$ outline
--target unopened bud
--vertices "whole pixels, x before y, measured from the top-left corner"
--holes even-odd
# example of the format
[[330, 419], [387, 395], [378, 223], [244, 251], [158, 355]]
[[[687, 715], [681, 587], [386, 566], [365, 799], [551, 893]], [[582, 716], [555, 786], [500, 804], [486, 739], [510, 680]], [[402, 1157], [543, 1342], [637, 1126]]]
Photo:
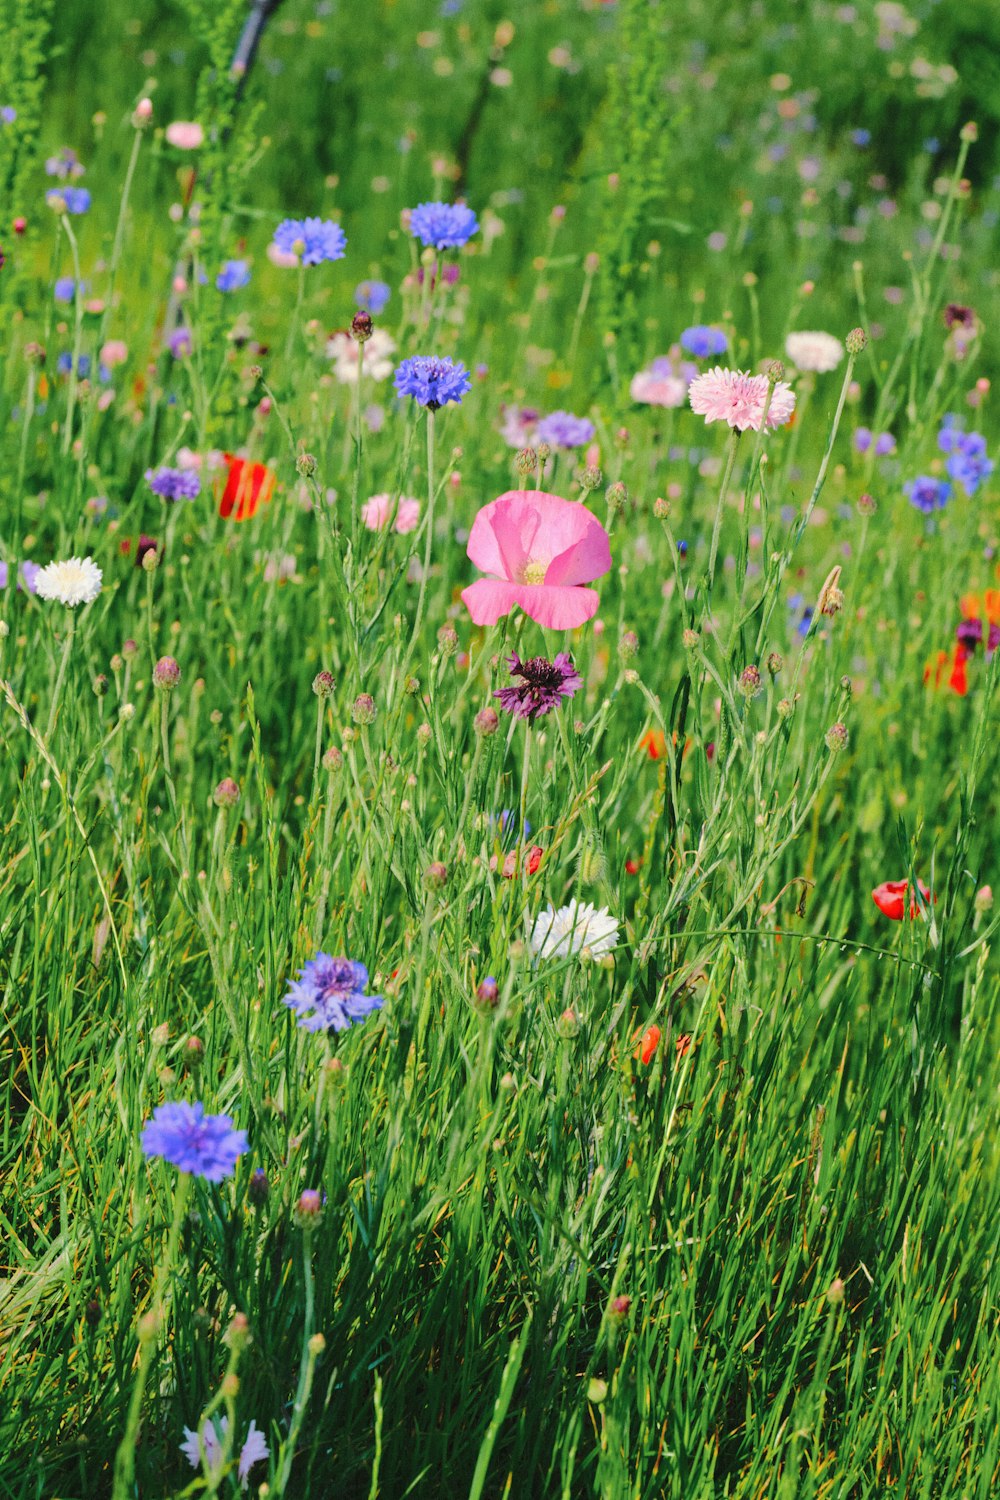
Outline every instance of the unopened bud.
[[535, 449], [529, 446], [519, 450], [515, 456], [514, 465], [515, 470], [518, 475], [525, 477], [533, 473], [537, 467], [538, 461], [538, 455]]
[[312, 690], [316, 696], [322, 699], [326, 699], [332, 696], [336, 688], [336, 680], [328, 670], [322, 670], [315, 675], [312, 684]]
[[654, 516], [661, 521], [668, 519], [671, 512], [671, 508], [669, 500], [663, 497], [658, 497], [654, 500], [653, 509]]
[[181, 670], [177, 661], [173, 657], [165, 656], [159, 659], [154, 666], [152, 675], [154, 686], [163, 691], [170, 691], [180, 683]]
[[97, 674], [93, 680], [92, 687], [94, 693], [99, 699], [107, 694], [109, 684], [106, 675], [102, 674]]
[[838, 753], [847, 747], [849, 737], [846, 726], [840, 721], [830, 726], [825, 735], [825, 741], [829, 750], [833, 753]]
[[628, 500], [628, 492], [626, 486], [620, 481], [610, 484], [605, 493], [605, 499], [609, 508], [613, 513], [618, 514], [624, 511]]
[[362, 725], [369, 725], [374, 722], [377, 711], [375, 701], [371, 695], [363, 693], [357, 696], [352, 707], [352, 716], [355, 722]]
[[220, 808], [236, 806], [240, 797], [240, 789], [234, 778], [226, 777], [219, 781], [213, 792], [213, 800], [216, 806]]
[[603, 474], [599, 467], [592, 465], [587, 465], [579, 476], [580, 487], [586, 492], [590, 492], [599, 488], [603, 481]]
[[637, 635], [632, 631], [626, 631], [621, 635], [618, 645], [618, 653], [621, 661], [628, 661], [635, 657], [638, 651], [639, 643]]
[[330, 746], [324, 753], [322, 757], [322, 765], [325, 770], [330, 773], [338, 771], [341, 767], [343, 763], [343, 757], [341, 752], [337, 746]]
[[298, 455], [296, 462], [296, 469], [301, 478], [309, 478], [316, 474], [317, 466], [317, 461], [314, 455], [310, 453], [305, 452]]
[[424, 874], [424, 883], [427, 889], [434, 890], [443, 888], [448, 879], [448, 868], [444, 863], [436, 861], [428, 865]]
[[495, 710], [490, 707], [486, 707], [476, 714], [474, 721], [475, 732], [482, 737], [487, 737], [495, 734], [499, 726], [499, 719]]
[[738, 684], [741, 694], [749, 701], [756, 697], [762, 689], [762, 680], [760, 672], [757, 666], [751, 664], [744, 669], [738, 678]]
[[779, 653], [775, 652], [770, 652], [766, 660], [766, 665], [769, 675], [773, 678], [782, 670], [783, 664], [783, 659]]
[[847, 352], [851, 355], [859, 355], [867, 345], [868, 339], [866, 331], [860, 327], [854, 327], [847, 335], [845, 341]]
[[354, 315], [351, 325], [351, 336], [358, 344], [363, 344], [371, 338], [374, 331], [373, 321], [369, 312], [362, 310]]
[[856, 503], [859, 514], [865, 517], [871, 517], [877, 512], [877, 503], [872, 495], [865, 492], [860, 495]]

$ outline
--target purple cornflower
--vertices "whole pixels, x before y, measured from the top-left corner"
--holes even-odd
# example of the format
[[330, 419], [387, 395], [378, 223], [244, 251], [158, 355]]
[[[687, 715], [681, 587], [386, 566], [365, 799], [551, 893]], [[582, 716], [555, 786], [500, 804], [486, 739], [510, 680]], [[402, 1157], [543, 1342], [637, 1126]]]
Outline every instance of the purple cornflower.
[[37, 593], [37, 582], [38, 574], [42, 571], [41, 566], [30, 560], [24, 560], [20, 566], [18, 588], [22, 587], [26, 593], [33, 595]]
[[355, 290], [355, 303], [358, 308], [368, 312], [374, 316], [378, 316], [388, 303], [392, 292], [389, 285], [384, 282], [376, 280], [367, 280], [360, 283]]
[[167, 346], [171, 354], [176, 360], [190, 355], [192, 350], [192, 338], [191, 331], [184, 327], [178, 327], [167, 337]]
[[250, 282], [251, 278], [249, 269], [246, 261], [239, 259], [225, 261], [216, 279], [216, 288], [221, 292], [226, 293], [246, 287]]
[[365, 964], [342, 957], [334, 957], [320, 952], [300, 970], [297, 980], [291, 982], [284, 1004], [297, 1013], [299, 1026], [309, 1031], [343, 1031], [358, 1022], [364, 1021], [369, 1014], [383, 1006], [383, 996], [364, 994], [369, 977]]
[[506, 662], [512, 677], [521, 679], [520, 685], [510, 686], [494, 692], [493, 696], [499, 699], [504, 710], [530, 722], [557, 707], [562, 698], [572, 698], [582, 686], [582, 678], [576, 670], [569, 655], [561, 651], [551, 663], [544, 656], [523, 661], [513, 652]]
[[76, 152], [71, 148], [63, 147], [57, 155], [47, 159], [44, 167], [46, 175], [64, 180], [82, 175], [85, 169], [80, 161]]
[[915, 507], [926, 514], [930, 514], [936, 509], [943, 509], [951, 497], [951, 486], [945, 481], [927, 475], [915, 478], [903, 486], [904, 493]]
[[86, 188], [62, 187], [50, 190], [46, 194], [46, 201], [56, 212], [66, 212], [73, 215], [81, 215], [89, 210], [91, 203], [91, 194]]
[[146, 470], [144, 477], [153, 493], [169, 501], [197, 498], [200, 492], [201, 482], [198, 473], [193, 470], [184, 470], [167, 466]]
[[945, 467], [950, 478], [961, 485], [970, 498], [984, 479], [993, 471], [994, 463], [986, 456], [986, 438], [978, 432], [963, 432], [960, 420], [950, 414], [944, 418], [938, 437], [939, 448], [949, 455]]
[[[56, 371], [62, 375], [69, 375], [72, 371], [72, 355], [67, 351], [62, 351], [56, 359]], [[91, 364], [90, 355], [80, 354], [77, 364], [77, 375], [80, 380], [89, 378]]]
[[[184, 1427], [185, 1441], [180, 1445], [181, 1451], [193, 1468], [198, 1468], [204, 1455], [206, 1470], [210, 1472], [215, 1466], [223, 1449], [228, 1427], [228, 1418], [224, 1415], [214, 1420], [206, 1418], [201, 1427], [200, 1432]], [[237, 1473], [243, 1490], [247, 1489], [249, 1472], [254, 1465], [271, 1455], [264, 1435], [252, 1419], [238, 1460]]]
[[892, 434], [886, 432], [880, 433], [876, 436], [869, 428], [861, 426], [857, 428], [854, 435], [854, 448], [860, 454], [865, 454], [871, 448], [874, 440], [874, 451], [877, 457], [892, 455], [896, 449], [896, 440]]
[[726, 353], [728, 349], [728, 339], [722, 330], [707, 325], [695, 325], [684, 330], [680, 336], [680, 344], [684, 350], [698, 358], [704, 358]]
[[183, 1172], [191, 1173], [216, 1184], [233, 1173], [237, 1158], [250, 1148], [246, 1131], [235, 1129], [233, 1120], [227, 1115], [206, 1115], [203, 1104], [177, 1101], [158, 1105], [152, 1118], [144, 1127], [141, 1140], [142, 1148], [146, 1157], [160, 1157]]
[[70, 276], [59, 277], [54, 284], [53, 293], [56, 301], [62, 303], [69, 303], [73, 301], [76, 288], [75, 280]]
[[420, 204], [410, 211], [409, 226], [411, 234], [426, 246], [441, 250], [461, 247], [478, 231], [479, 225], [475, 213], [464, 204], [451, 205], [440, 202], [428, 202]]
[[394, 384], [398, 396], [410, 396], [432, 411], [450, 402], [460, 404], [462, 397], [471, 387], [472, 381], [463, 363], [455, 364], [450, 357], [436, 357], [414, 356], [402, 361], [395, 371]]
[[299, 256], [304, 267], [343, 258], [347, 241], [343, 230], [335, 221], [310, 217], [303, 220], [286, 219], [279, 224], [273, 236], [273, 244], [284, 253]]
[[594, 424], [588, 420], [558, 409], [539, 420], [535, 435], [534, 443], [547, 443], [552, 447], [569, 450], [580, 447], [590, 442], [595, 434]]

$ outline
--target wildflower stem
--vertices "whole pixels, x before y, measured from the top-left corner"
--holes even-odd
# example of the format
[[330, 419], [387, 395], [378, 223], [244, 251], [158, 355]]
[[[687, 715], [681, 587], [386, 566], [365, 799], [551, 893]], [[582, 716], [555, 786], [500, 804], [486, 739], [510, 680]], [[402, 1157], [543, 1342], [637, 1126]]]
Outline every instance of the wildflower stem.
[[143, 1396], [161, 1325], [166, 1290], [178, 1249], [184, 1213], [191, 1182], [190, 1174], [182, 1171], [178, 1176], [174, 1197], [174, 1212], [165, 1255], [157, 1267], [149, 1312], [139, 1322], [139, 1363], [128, 1409], [125, 1432], [115, 1457], [112, 1496], [112, 1500], [134, 1500], [135, 1449], [141, 1414]]
[[840, 395], [821, 464], [806, 510], [799, 523], [794, 538], [796, 545], [808, 525], [825, 483], [826, 476], [853, 373], [856, 356], [849, 352]]
[[303, 1231], [303, 1272], [304, 1294], [303, 1343], [298, 1384], [288, 1434], [279, 1451], [275, 1484], [273, 1494], [276, 1500], [283, 1498], [289, 1480], [297, 1443], [311, 1392], [316, 1362], [323, 1345], [322, 1337], [313, 1335], [314, 1303], [314, 1287], [312, 1265], [312, 1234], [307, 1227]]
[[63, 431], [62, 452], [64, 456], [68, 454], [71, 445], [77, 393], [78, 372], [82, 343], [83, 317], [83, 302], [78, 244], [66, 213], [61, 216], [61, 223], [70, 245], [74, 271], [74, 338], [71, 367], [69, 377], [66, 418]]
[[430, 567], [434, 530], [435, 487], [434, 478], [434, 409], [428, 406], [427, 411], [426, 441], [427, 445], [427, 486], [428, 500], [424, 551], [416, 612], [408, 651], [405, 660], [405, 667], [408, 665], [418, 638], [423, 616], [427, 579]]
[[52, 734], [72, 648], [75, 632], [75, 613], [70, 610], [58, 671], [50, 702], [49, 713], [44, 737], [47, 741]]
[[707, 594], [711, 593], [714, 581], [717, 557], [725, 500], [733, 470], [739, 436], [739, 432], [735, 427], [731, 432], [722, 482], [720, 487], [712, 536], [707, 577]]

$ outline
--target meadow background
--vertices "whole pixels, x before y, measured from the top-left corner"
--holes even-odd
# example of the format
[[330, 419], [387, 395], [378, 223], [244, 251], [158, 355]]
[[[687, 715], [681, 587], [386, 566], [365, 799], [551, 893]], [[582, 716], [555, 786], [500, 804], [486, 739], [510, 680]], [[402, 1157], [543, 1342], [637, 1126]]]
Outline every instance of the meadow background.
[[[0, 1497], [79, 1500], [110, 1495], [142, 1347], [149, 1362], [128, 1495], [239, 1494], [234, 1465], [198, 1472], [179, 1447], [209, 1407], [240, 1444], [252, 1420], [267, 1441], [249, 1490], [274, 1496], [566, 1496], [846, 1500], [878, 1494], [987, 1500], [1000, 1486], [996, 884], [998, 654], [974, 649], [955, 678], [956, 629], [973, 610], [1000, 623], [996, 477], [925, 515], [903, 486], [945, 474], [942, 422], [951, 413], [995, 448], [1000, 14], [991, 3], [430, 3], [284, 0], [240, 98], [227, 70], [243, 5], [9, 0], [0, 67], [0, 401]], [[476, 575], [464, 545], [479, 507], [524, 481], [587, 503], [612, 535], [596, 621], [565, 637], [519, 616], [482, 631], [458, 597]], [[795, 423], [738, 445], [690, 411], [637, 404], [630, 380], [696, 323], [725, 330], [734, 368], [782, 358], [790, 329], [866, 330], [867, 345], [830, 374], [794, 373]], [[435, 475], [428, 476], [423, 415], [382, 381], [339, 383], [325, 347], [372, 278], [392, 291], [376, 321], [406, 354], [451, 354], [469, 367], [472, 391], [436, 415]], [[141, 1152], [142, 1125], [165, 1099], [229, 1113], [251, 1140], [231, 1179], [193, 1187], [177, 1217], [177, 1173]], [[364, 961], [384, 1008], [331, 1038], [304, 1033], [282, 1001], [292, 976], [319, 950]], [[477, 732], [513, 646], [523, 656], [571, 651], [584, 687], [550, 716]], [[537, 959], [529, 938], [537, 912], [577, 899], [610, 909], [621, 930], [612, 956]], [[527, 482], [502, 431], [513, 407], [586, 415], [599, 453], [558, 452]], [[400, 213], [432, 197], [469, 202], [481, 229], [432, 288]], [[349, 240], [344, 259], [297, 272], [267, 258], [279, 220], [335, 216]], [[100, 598], [74, 614], [19, 587], [24, 566], [89, 554], [104, 572]], [[219, 516], [211, 451], [245, 453], [277, 476], [273, 498], [242, 524]], [[426, 499], [431, 477], [436, 523], [404, 536], [359, 525], [359, 504], [376, 492]], [[205, 458], [199, 499], [166, 506], [143, 476], [187, 448]], [[91, 208], [64, 218], [46, 204], [46, 158], [77, 151]], [[924, 881], [932, 897], [894, 923], [871, 900], [883, 880]], [[171, 120], [200, 121], [206, 143], [183, 153], [162, 132]], [[250, 266], [248, 287], [217, 292], [219, 266], [237, 256]], [[705, 587], [719, 484], [724, 498], [719, 568]], [[837, 565], [844, 608], [810, 615]], [[945, 323], [949, 303], [972, 310], [967, 339]], [[181, 668], [171, 692], [152, 683], [162, 656]], [[190, 355], [167, 347], [177, 320], [191, 331]], [[99, 369], [107, 339], [127, 345], [123, 362]], [[156, 540], [156, 567], [135, 566], [143, 536]], [[544, 856], [529, 873], [522, 824]], [[857, 433], [892, 433], [882, 454]]]

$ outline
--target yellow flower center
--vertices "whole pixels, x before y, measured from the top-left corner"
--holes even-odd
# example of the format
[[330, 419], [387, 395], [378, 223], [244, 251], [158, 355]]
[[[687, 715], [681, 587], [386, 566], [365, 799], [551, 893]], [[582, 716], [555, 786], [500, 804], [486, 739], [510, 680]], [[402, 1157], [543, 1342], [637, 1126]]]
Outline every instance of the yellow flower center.
[[521, 570], [521, 582], [530, 585], [538, 585], [543, 583], [548, 567], [548, 563], [540, 561], [528, 561]]

